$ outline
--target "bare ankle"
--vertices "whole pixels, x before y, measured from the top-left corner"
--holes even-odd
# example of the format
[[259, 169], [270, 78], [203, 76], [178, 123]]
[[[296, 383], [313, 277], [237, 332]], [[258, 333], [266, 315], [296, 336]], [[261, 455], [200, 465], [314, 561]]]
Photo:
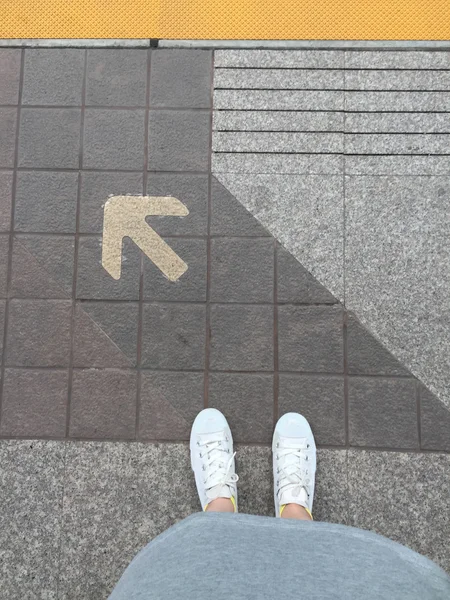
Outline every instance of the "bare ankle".
[[234, 513], [235, 511], [233, 503], [230, 498], [217, 498], [209, 503], [207, 507], [205, 512], [225, 512]]
[[305, 520], [312, 520], [312, 518], [306, 509], [302, 505], [291, 503], [286, 505], [281, 515], [282, 518], [290, 519]]

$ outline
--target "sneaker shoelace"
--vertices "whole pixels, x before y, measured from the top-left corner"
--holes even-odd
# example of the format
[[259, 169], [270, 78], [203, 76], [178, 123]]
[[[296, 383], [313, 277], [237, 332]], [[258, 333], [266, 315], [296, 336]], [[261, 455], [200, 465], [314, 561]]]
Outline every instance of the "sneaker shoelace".
[[277, 447], [278, 469], [277, 467], [278, 483], [278, 497], [280, 501], [284, 493], [288, 491], [292, 491], [293, 496], [300, 497], [302, 488], [309, 499], [309, 486], [311, 482], [309, 477], [308, 460], [308, 453], [306, 452], [309, 448], [309, 444], [305, 442], [293, 448]]
[[233, 462], [236, 452], [230, 458], [230, 453], [222, 444], [222, 440], [208, 440], [198, 441], [197, 445], [201, 448], [200, 455], [203, 461], [204, 483], [207, 497], [210, 502], [220, 496], [221, 491], [224, 486], [233, 487], [237, 482], [239, 478], [237, 474], [233, 473]]

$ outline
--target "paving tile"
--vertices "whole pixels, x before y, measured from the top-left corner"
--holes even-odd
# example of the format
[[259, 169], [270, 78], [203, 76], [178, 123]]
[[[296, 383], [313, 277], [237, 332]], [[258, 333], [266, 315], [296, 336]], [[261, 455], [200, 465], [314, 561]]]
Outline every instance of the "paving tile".
[[281, 373], [279, 377], [279, 398], [278, 403], [280, 416], [288, 412], [296, 412], [304, 415], [310, 423], [317, 443], [323, 445], [344, 445], [346, 437], [345, 432], [344, 385], [344, 377], [332, 377], [301, 375], [290, 375]]
[[96, 233], [101, 234], [103, 230], [103, 214], [104, 204], [110, 196], [123, 195], [142, 195], [143, 189], [143, 177], [142, 173], [124, 172], [119, 173], [109, 172], [82, 172], [81, 177], [80, 200], [80, 233]]
[[0, 52], [0, 79], [2, 82], [2, 88], [0, 91], [0, 104], [17, 104], [19, 96], [20, 73], [21, 65], [21, 49], [11, 49], [2, 48]]
[[89, 49], [87, 55], [86, 104], [102, 106], [145, 106], [146, 102], [147, 68], [148, 51], [133, 49]]
[[446, 570], [450, 572], [450, 557], [448, 551], [448, 541], [450, 534], [450, 522], [448, 518], [448, 500], [450, 492], [450, 455], [366, 451], [350, 450], [348, 458], [349, 470], [349, 505], [350, 525], [375, 531], [407, 546], [427, 556], [438, 563]]
[[397, 156], [345, 156], [345, 170], [347, 175], [397, 175], [450, 175], [450, 156]]
[[348, 499], [348, 486], [347, 475], [348, 471], [347, 450], [318, 449], [317, 454], [317, 466], [314, 497], [313, 514], [315, 521], [323, 521], [348, 525], [349, 520]]
[[207, 242], [203, 239], [190, 239], [168, 238], [165, 240], [169, 245], [188, 265], [188, 269], [177, 282], [172, 282], [160, 271], [152, 261], [145, 259], [144, 264], [144, 300], [155, 301], [195, 301], [202, 302], [206, 301], [207, 263]]
[[203, 370], [205, 361], [206, 306], [199, 304], [189, 304], [174, 303], [170, 304], [144, 304], [143, 314], [142, 366], [157, 369], [186, 370], [184, 369]]
[[153, 51], [152, 57], [150, 87], [150, 107], [176, 108], [209, 108], [211, 104], [211, 86], [212, 52], [208, 50], [195, 50], [171, 49]]
[[438, 112], [449, 111], [450, 103], [450, 93], [446, 92], [429, 92], [425, 91], [417, 92], [405, 91], [393, 92], [370, 91], [366, 92], [345, 92], [346, 111], [378, 112], [390, 111], [397, 112]]
[[11, 224], [11, 214], [12, 192], [13, 173], [6, 171], [0, 171], [0, 232], [9, 231]]
[[82, 370], [75, 369], [73, 373], [70, 421], [70, 436], [75, 437], [100, 439], [105, 438], [121, 438], [131, 439], [135, 438], [137, 377], [136, 372], [115, 369], [101, 370], [90, 369]]
[[391, 375], [410, 376], [409, 371], [403, 367], [387, 349], [366, 329], [352, 313], [347, 313], [347, 341], [348, 373], [352, 375]]
[[439, 399], [423, 386], [419, 384], [420, 404], [421, 432], [421, 449], [433, 450], [450, 451], [450, 411]]
[[215, 408], [224, 413], [231, 427], [234, 441], [240, 443], [271, 443], [273, 427], [274, 384], [272, 375], [265, 374], [219, 373], [210, 373], [209, 381], [208, 406]]
[[135, 170], [142, 169], [144, 162], [144, 110], [119, 110], [97, 109], [86, 109], [85, 113], [84, 134], [83, 167], [94, 169], [108, 169]]
[[278, 68], [295, 68], [299, 69], [304, 68], [316, 69], [321, 68], [344, 68], [344, 52], [331, 50], [219, 50], [215, 50], [215, 67]]
[[[450, 126], [445, 113], [347, 113], [345, 123], [345, 132], [350, 133], [447, 133], [450, 131]], [[409, 157], [401, 157], [405, 160]], [[391, 174], [399, 174], [395, 172]]]
[[210, 368], [214, 370], [251, 371], [272, 371], [274, 366], [273, 349], [274, 326], [272, 306], [250, 305], [211, 305], [211, 333]]
[[321, 90], [344, 89], [344, 71], [335, 69], [331, 70], [324, 69], [316, 70], [311, 70], [256, 68], [247, 69], [239, 68], [235, 69], [231, 68], [224, 69], [216, 68], [214, 74], [214, 87], [222, 89], [274, 89], [281, 90], [285, 89], [290, 90], [294, 89], [307, 90], [311, 90], [316, 89]]
[[313, 155], [309, 154], [269, 154], [247, 153], [242, 154], [234, 153], [212, 153], [212, 170], [214, 174], [225, 173], [231, 173], [248, 174], [252, 173], [261, 174], [291, 174], [295, 175], [304, 174], [337, 174], [343, 172], [343, 156], [339, 155], [325, 154], [321, 155], [317, 154]]
[[[344, 112], [318, 112], [307, 111], [303, 112], [281, 111], [236, 111], [228, 110], [226, 111], [213, 111], [213, 130], [218, 131], [281, 131], [314, 132], [321, 131], [344, 132]], [[284, 79], [287, 71], [279, 71]], [[311, 71], [304, 71], [309, 79]], [[248, 80], [244, 79], [244, 86]], [[311, 73], [322, 73], [320, 71]], [[284, 157], [289, 160], [288, 156]]]
[[139, 423], [139, 438], [143, 439], [174, 440], [172, 441], [188, 440], [193, 421], [197, 415], [204, 407], [204, 373], [142, 371], [141, 378], [140, 412]]
[[450, 58], [447, 52], [407, 51], [349, 51], [345, 53], [345, 65], [347, 69], [422, 69], [426, 70], [441, 69], [450, 69]]
[[210, 229], [211, 235], [230, 236], [253, 236], [260, 237], [269, 235], [268, 233], [250, 212], [249, 213], [224, 186], [214, 177], [212, 177], [211, 188], [211, 218]]
[[273, 131], [269, 132], [255, 132], [251, 131], [237, 132], [227, 132], [215, 131], [213, 136], [212, 145], [213, 152], [228, 152], [251, 153], [257, 152], [268, 153], [297, 153], [301, 152], [312, 153], [342, 153], [344, 149], [344, 138], [342, 133], [288, 132]]
[[140, 251], [131, 240], [124, 238], [122, 254], [122, 272], [120, 280], [114, 280], [101, 265], [102, 243], [100, 238], [80, 238], [78, 252], [77, 293], [77, 299], [91, 299], [138, 300], [139, 296], [140, 262]]
[[239, 475], [238, 502], [239, 513], [251, 514], [265, 516], [275, 516], [273, 488], [273, 474], [271, 449], [267, 446], [248, 446], [241, 444], [235, 446], [236, 454], [236, 470]]
[[22, 171], [17, 173], [17, 183], [14, 218], [14, 227], [16, 231], [37, 232], [75, 233], [78, 184], [78, 174], [74, 172], [44, 172], [34, 171], [26, 172]]
[[310, 110], [313, 105], [315, 110], [324, 111], [342, 111], [344, 108], [344, 91], [320, 91], [258, 90], [214, 90], [213, 106], [217, 110], [270, 110], [275, 106], [280, 110]]
[[71, 314], [71, 300], [11, 300], [9, 306], [9, 320], [6, 359], [6, 366], [27, 366], [66, 367], [69, 363], [69, 337]]
[[10, 236], [6, 234], [2, 234], [0, 237], [0, 258], [1, 256], [0, 265], [0, 298], [6, 298], [8, 289], [7, 286], [8, 271], [9, 249], [9, 242]]
[[74, 253], [75, 243], [74, 236], [39, 236], [27, 235], [14, 238], [13, 247], [11, 285], [11, 296], [21, 298], [69, 298], [72, 294], [74, 262]]
[[273, 302], [274, 290], [274, 242], [272, 238], [256, 239], [228, 238], [218, 238], [211, 241], [211, 302]]
[[158, 110], [151, 110], [149, 118], [149, 161], [148, 168], [152, 171], [207, 171], [209, 159], [210, 111], [198, 111], [194, 112], [173, 110], [168, 111]]
[[80, 137], [81, 111], [77, 109], [67, 109], [47, 108], [41, 109], [23, 108], [21, 112], [19, 139], [19, 154], [18, 163], [20, 167], [45, 168], [49, 169], [56, 168], [76, 169], [79, 165]]
[[374, 154], [378, 155], [387, 154], [415, 154], [436, 155], [442, 154], [448, 149], [448, 134], [442, 134], [424, 135], [420, 133], [415, 134], [382, 134], [378, 133], [370, 134], [346, 134], [345, 149], [347, 154]]
[[3, 356], [3, 337], [4, 333], [5, 315], [5, 309], [6, 301], [4, 300], [0, 300], [0, 355]]
[[67, 105], [80, 106], [82, 102], [82, 95], [85, 53], [83, 49], [61, 48], [57, 49], [25, 49], [25, 58], [22, 103], [26, 105]]
[[279, 367], [281, 371], [301, 371], [339, 373], [343, 372], [343, 314], [341, 306], [297, 306], [283, 305], [278, 307], [278, 327]]
[[62, 513], [62, 505], [64, 469], [64, 443], [53, 441], [3, 440], [0, 444], [0, 481], [2, 501], [2, 509], [0, 513], [0, 552], [2, 568], [2, 576], [0, 582], [0, 595], [11, 600], [20, 600], [24, 598], [45, 598], [49, 600], [56, 600], [57, 596]]
[[136, 365], [137, 351], [138, 304], [130, 302], [119, 303], [93, 302], [86, 301], [77, 304], [75, 313], [73, 362], [75, 367], [129, 367]]
[[435, 90], [447, 91], [450, 86], [450, 73], [443, 71], [431, 71], [395, 70], [390, 71], [384, 70], [366, 70], [362, 69], [354, 70], [349, 69], [346, 73], [345, 82], [345, 89], [350, 90], [391, 90], [395, 91], [406, 90], [430, 91]]
[[349, 437], [351, 445], [358, 446], [373, 446], [395, 448], [406, 448], [417, 449], [419, 444], [418, 431], [418, 422], [416, 392], [416, 384], [414, 379], [394, 379], [351, 377], [348, 384], [349, 412]]
[[3, 392], [2, 415], [0, 433], [9, 436], [64, 437], [66, 428], [66, 414], [68, 390], [68, 371], [64, 370], [55, 371], [47, 369], [38, 370], [26, 369], [6, 369]]
[[343, 271], [344, 207], [343, 197], [344, 193], [342, 175], [318, 175], [252, 174], [215, 173], [217, 178], [258, 220], [280, 243], [300, 261], [302, 265], [324, 285], [339, 301], [344, 299]]
[[16, 137], [17, 109], [8, 107], [0, 107], [0, 167], [13, 168], [14, 164], [15, 146]]
[[147, 194], [157, 196], [173, 196], [180, 200], [189, 210], [189, 216], [181, 218], [158, 217], [154, 216], [146, 219], [160, 235], [206, 235], [208, 216], [208, 174], [149, 173], [147, 188]]
[[309, 304], [334, 304], [338, 302], [335, 297], [325, 288], [287, 251], [283, 247], [278, 246], [276, 251], [277, 259], [277, 296], [278, 302]]

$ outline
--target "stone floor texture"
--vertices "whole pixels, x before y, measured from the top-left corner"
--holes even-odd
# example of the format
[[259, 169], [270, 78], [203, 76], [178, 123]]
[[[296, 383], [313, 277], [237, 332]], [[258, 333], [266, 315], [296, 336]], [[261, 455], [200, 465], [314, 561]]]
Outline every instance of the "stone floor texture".
[[[373, 529], [425, 553], [449, 570], [450, 412], [446, 405], [449, 349], [446, 295], [450, 283], [447, 240], [448, 134], [450, 53], [425, 52], [247, 51], [171, 50], [0, 49], [0, 597], [93, 600], [106, 598], [124, 567], [138, 549], [172, 523], [198, 509], [186, 447], [193, 418], [205, 406], [217, 407], [228, 417], [238, 448], [241, 511], [265, 514], [273, 513], [269, 445], [276, 418], [288, 411], [302, 412], [311, 422], [320, 450], [316, 518]], [[123, 243], [122, 277], [115, 281], [102, 266], [103, 208], [110, 195], [176, 196], [189, 210], [188, 217], [147, 217], [147, 222], [189, 266], [185, 274], [174, 284], [126, 237]]]

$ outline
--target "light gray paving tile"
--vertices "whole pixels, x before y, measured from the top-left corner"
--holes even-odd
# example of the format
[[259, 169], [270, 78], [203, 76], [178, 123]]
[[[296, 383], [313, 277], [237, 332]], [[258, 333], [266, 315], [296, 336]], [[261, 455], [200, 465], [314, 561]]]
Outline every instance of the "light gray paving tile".
[[286, 90], [282, 91], [272, 90], [215, 90], [214, 95], [213, 104], [215, 109], [237, 109], [266, 110], [275, 108], [279, 110], [343, 110], [344, 106], [344, 92], [340, 91], [290, 91]]
[[343, 134], [337, 133], [323, 133], [267, 132], [215, 132], [213, 136], [213, 151], [232, 152], [256, 152], [279, 153], [303, 152], [310, 153], [340, 153], [344, 151]]
[[403, 175], [407, 176], [428, 175], [450, 175], [450, 156], [397, 156], [345, 156], [345, 171], [347, 175], [392, 175], [399, 176]]
[[450, 152], [450, 135], [446, 134], [415, 134], [404, 135], [398, 134], [394, 135], [388, 134], [352, 134], [348, 133], [345, 138], [345, 151], [349, 154], [384, 154], [388, 155], [397, 154], [409, 154], [407, 155], [422, 154], [426, 155], [435, 154], [445, 154]]
[[362, 451], [349, 450], [348, 459], [350, 525], [375, 531], [407, 546], [429, 557], [448, 571], [450, 570], [450, 554], [448, 542], [450, 535], [450, 522], [448, 516], [450, 489], [450, 455]]
[[0, 494], [1, 500], [0, 523], [0, 596], [9, 600], [21, 600], [25, 598], [37, 598], [49, 600], [56, 600], [62, 511], [64, 460], [64, 442], [19, 440], [1, 440], [0, 445]]
[[266, 174], [260, 175], [222, 174], [216, 173], [217, 178], [269, 231], [292, 254], [338, 299], [343, 298], [343, 184], [341, 176], [295, 175]]
[[[380, 91], [354, 92], [347, 91], [345, 94], [345, 105], [347, 111], [380, 112], [388, 111], [399, 112], [450, 112], [450, 92], [410, 92], [402, 91], [398, 92]], [[337, 94], [340, 92], [321, 92], [329, 94]]]
[[321, 521], [348, 524], [350, 516], [348, 511], [347, 454], [347, 450], [340, 450], [318, 449], [317, 454], [317, 466], [313, 512], [314, 520]]
[[440, 90], [447, 91], [450, 87], [450, 71], [403, 71], [369, 70], [347, 70], [345, 76], [345, 89], [350, 90], [411, 90], [426, 91]]
[[302, 112], [280, 111], [214, 111], [213, 118], [213, 129], [219, 131], [223, 130], [250, 131], [309, 131], [313, 132], [334, 131], [343, 131], [344, 125], [344, 112]]
[[251, 69], [224, 69], [216, 68], [214, 75], [214, 87], [226, 89], [302, 89], [306, 90], [311, 89], [328, 90], [344, 88], [344, 71], [340, 70], [305, 70]]
[[[322, 155], [311, 155], [305, 154], [283, 155], [272, 154], [268, 155], [248, 153], [249, 154], [224, 153], [213, 153], [212, 158], [212, 170], [216, 173], [253, 173], [262, 174], [269, 173], [280, 174], [284, 173], [301, 174], [337, 174], [343, 172], [343, 156], [326, 154]], [[449, 172], [450, 170], [450, 158], [449, 160]]]
[[448, 371], [450, 356], [450, 312], [448, 302], [450, 290], [450, 248], [448, 244], [450, 221], [450, 181], [448, 177], [410, 177], [346, 177], [346, 304], [401, 363], [420, 379], [445, 403], [450, 407], [450, 375]]
[[338, 51], [268, 50], [217, 50], [215, 53], [215, 67], [249, 67], [272, 68], [284, 67], [285, 68], [344, 68], [344, 51]]
[[450, 120], [446, 113], [347, 113], [345, 121], [345, 129], [346, 133], [389, 133], [393, 132], [404, 133], [450, 133]]
[[450, 52], [431, 52], [417, 50], [419, 51], [349, 51], [345, 53], [345, 65], [347, 69], [450, 69]]

